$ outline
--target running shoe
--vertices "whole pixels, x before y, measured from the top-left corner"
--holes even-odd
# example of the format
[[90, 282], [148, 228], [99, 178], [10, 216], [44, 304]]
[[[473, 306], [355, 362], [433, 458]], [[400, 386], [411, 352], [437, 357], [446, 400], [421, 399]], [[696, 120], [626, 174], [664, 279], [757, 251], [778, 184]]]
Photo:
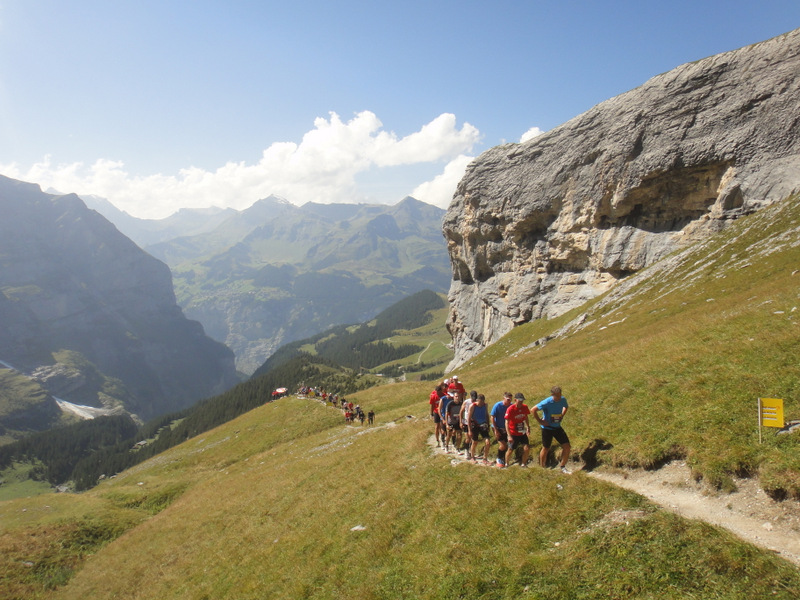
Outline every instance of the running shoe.
[[561, 466], [560, 469], [562, 473], [568, 475], [572, 474], [572, 472], [565, 466]]

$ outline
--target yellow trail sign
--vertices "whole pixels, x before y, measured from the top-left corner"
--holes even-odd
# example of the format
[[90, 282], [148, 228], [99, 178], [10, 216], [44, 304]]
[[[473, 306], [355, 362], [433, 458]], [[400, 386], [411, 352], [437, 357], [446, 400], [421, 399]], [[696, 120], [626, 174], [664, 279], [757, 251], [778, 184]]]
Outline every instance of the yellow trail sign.
[[783, 399], [767, 398], [758, 398], [759, 425], [759, 441], [761, 444], [761, 427], [769, 427], [784, 428]]

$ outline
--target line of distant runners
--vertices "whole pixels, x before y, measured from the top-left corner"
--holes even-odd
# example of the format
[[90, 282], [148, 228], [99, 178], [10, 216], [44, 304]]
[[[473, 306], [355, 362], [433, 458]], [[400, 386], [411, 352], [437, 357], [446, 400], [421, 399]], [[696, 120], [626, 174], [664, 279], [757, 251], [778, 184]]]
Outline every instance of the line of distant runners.
[[483, 440], [482, 464], [490, 465], [489, 453], [492, 433], [498, 444], [496, 467], [503, 468], [511, 464], [516, 454], [521, 450], [520, 466], [527, 467], [530, 450], [529, 436], [532, 432], [529, 415], [540, 425], [542, 448], [539, 454], [539, 465], [546, 468], [549, 452], [554, 438], [561, 446], [560, 469], [564, 474], [570, 474], [567, 465], [571, 450], [569, 437], [560, 424], [568, 411], [568, 405], [560, 387], [556, 386], [551, 389], [551, 395], [534, 406], [532, 410], [525, 404], [525, 397], [521, 392], [513, 395], [509, 392], [489, 410], [484, 395], [472, 390], [468, 396], [457, 376], [453, 376], [436, 387], [430, 395], [431, 415], [435, 425], [436, 444], [448, 452], [456, 452], [466, 456], [467, 460], [477, 462], [478, 445]]
[[363, 426], [366, 417], [369, 425], [374, 425], [375, 412], [371, 409], [366, 414], [361, 406], [348, 402], [343, 396], [340, 400], [338, 394], [328, 394], [325, 390], [314, 387], [301, 386], [297, 393], [299, 397], [308, 397], [321, 398], [322, 402], [327, 405], [331, 405], [335, 408], [340, 408], [343, 414], [346, 424], [353, 424], [358, 419]]

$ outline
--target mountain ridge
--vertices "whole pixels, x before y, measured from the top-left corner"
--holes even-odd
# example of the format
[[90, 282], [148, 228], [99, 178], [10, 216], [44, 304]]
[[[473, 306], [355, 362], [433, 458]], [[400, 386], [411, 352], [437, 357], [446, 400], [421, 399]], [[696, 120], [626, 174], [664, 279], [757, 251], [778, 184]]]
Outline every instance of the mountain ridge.
[[[158, 242], [142, 245], [147, 252], [171, 266], [177, 298], [187, 316], [202, 323], [208, 335], [230, 347], [235, 352], [237, 368], [245, 374], [251, 373], [282, 344], [313, 335], [334, 325], [365, 321], [396, 301], [426, 288], [445, 293], [450, 277], [447, 253], [440, 226], [445, 211], [409, 196], [392, 205], [374, 204], [324, 204], [309, 202], [299, 207], [275, 195], [261, 199], [242, 211], [209, 212], [204, 217], [201, 210], [186, 209], [162, 221], [142, 221], [133, 227], [128, 217], [119, 228], [141, 243], [159, 236]], [[110, 209], [106, 214], [111, 220], [124, 213]], [[93, 198], [100, 211], [104, 204]]]
[[402, 298], [427, 288], [444, 293], [450, 278], [446, 248], [439, 228], [444, 211], [409, 197], [395, 205], [279, 205], [277, 211], [270, 209], [268, 220], [247, 219], [247, 234], [214, 239], [226, 224], [205, 236], [176, 241], [148, 250], [172, 264], [177, 297], [187, 316], [202, 322], [211, 336], [234, 349], [238, 369], [250, 374], [282, 344], [311, 336], [334, 325], [365, 321]]
[[145, 253], [100, 214], [87, 208], [77, 195], [56, 196], [43, 193], [39, 186], [0, 177], [0, 204], [4, 215], [0, 228], [0, 357], [27, 375], [34, 375], [37, 367], [55, 365], [71, 351], [70, 369], [80, 364], [104, 374], [105, 379], [97, 379], [86, 370], [87, 380], [97, 381], [94, 388], [69, 392], [64, 399], [97, 406], [122, 402], [128, 411], [144, 418], [197, 401], [206, 394], [234, 384], [233, 356], [226, 347], [206, 337], [200, 324], [186, 319], [175, 300], [169, 267]]
[[234, 209], [224, 209], [216, 207], [202, 208], [183, 208], [163, 219], [142, 219], [131, 215], [119, 209], [106, 199], [98, 196], [81, 194], [80, 197], [88, 207], [98, 212], [111, 222], [125, 235], [142, 248], [181, 236], [200, 234], [211, 230], [234, 213]]

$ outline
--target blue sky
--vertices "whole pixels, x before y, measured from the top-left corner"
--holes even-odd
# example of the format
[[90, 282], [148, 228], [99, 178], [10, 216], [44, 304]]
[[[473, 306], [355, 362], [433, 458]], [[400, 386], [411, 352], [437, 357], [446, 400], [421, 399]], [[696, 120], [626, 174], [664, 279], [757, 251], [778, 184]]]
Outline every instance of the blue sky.
[[678, 65], [767, 39], [800, 26], [799, 1], [534, 1], [406, 0], [399, 2], [340, 1], [0, 0], [0, 174], [41, 184], [44, 189], [101, 195], [135, 216], [159, 218], [185, 206], [230, 206], [241, 209], [274, 192], [292, 202], [396, 202], [409, 194], [445, 207], [467, 163], [482, 151], [503, 142], [519, 142], [526, 132], [551, 129], [597, 104]]

